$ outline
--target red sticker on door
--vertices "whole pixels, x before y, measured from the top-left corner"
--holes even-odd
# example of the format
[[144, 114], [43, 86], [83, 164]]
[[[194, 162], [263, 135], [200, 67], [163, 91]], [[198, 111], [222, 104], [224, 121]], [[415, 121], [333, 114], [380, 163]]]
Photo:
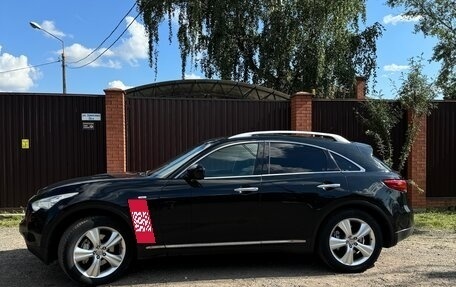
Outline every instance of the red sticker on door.
[[146, 199], [129, 199], [128, 203], [131, 215], [137, 243], [156, 243], [150, 215]]

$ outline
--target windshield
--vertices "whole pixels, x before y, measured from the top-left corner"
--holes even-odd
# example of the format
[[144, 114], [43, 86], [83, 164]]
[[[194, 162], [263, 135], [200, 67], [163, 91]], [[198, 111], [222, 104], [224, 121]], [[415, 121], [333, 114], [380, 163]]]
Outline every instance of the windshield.
[[210, 143], [205, 143], [192, 149], [180, 155], [168, 162], [163, 165], [159, 168], [154, 171], [150, 176], [156, 178], [165, 178], [171, 174], [174, 171], [185, 163], [191, 158], [211, 145]]

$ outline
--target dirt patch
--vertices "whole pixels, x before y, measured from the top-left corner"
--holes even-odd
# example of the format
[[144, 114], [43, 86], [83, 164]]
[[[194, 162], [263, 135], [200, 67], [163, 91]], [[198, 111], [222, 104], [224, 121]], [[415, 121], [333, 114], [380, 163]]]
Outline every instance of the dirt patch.
[[[437, 231], [418, 231], [414, 235], [390, 249], [384, 249], [374, 267], [361, 274], [338, 274], [329, 270], [313, 256], [281, 254], [199, 256], [160, 258], [136, 263], [127, 275], [112, 284], [114, 286], [276, 286], [432, 286], [456, 286], [456, 233]], [[0, 286], [74, 286], [56, 263], [46, 266], [27, 250], [17, 228], [0, 228]]]

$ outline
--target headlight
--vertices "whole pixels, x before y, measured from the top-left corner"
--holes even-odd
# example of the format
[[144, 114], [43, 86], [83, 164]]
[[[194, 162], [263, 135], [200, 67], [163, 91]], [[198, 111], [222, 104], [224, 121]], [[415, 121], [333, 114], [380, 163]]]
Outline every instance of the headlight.
[[34, 211], [38, 211], [39, 209], [43, 209], [47, 210], [49, 209], [58, 202], [66, 198], [72, 197], [78, 194], [77, 192], [73, 193], [68, 193], [49, 197], [38, 200], [32, 203], [32, 208]]

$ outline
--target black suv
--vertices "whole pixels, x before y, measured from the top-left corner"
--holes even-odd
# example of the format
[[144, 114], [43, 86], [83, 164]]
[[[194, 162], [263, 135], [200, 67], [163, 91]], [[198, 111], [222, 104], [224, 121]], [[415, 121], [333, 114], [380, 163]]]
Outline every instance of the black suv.
[[66, 181], [43, 188], [29, 200], [25, 218], [20, 225], [20, 230], [30, 251], [47, 263], [57, 259], [63, 269], [72, 279], [87, 284], [103, 284], [111, 281], [123, 273], [134, 259], [144, 259], [152, 256], [210, 251], [223, 252], [234, 248], [248, 251], [274, 248], [318, 253], [322, 260], [333, 269], [344, 272], [362, 272], [374, 264], [383, 247], [392, 247], [413, 232], [413, 214], [406, 202], [406, 181], [373, 156], [371, 147], [365, 144], [350, 142], [339, 135], [311, 132], [279, 131], [246, 133], [205, 142], [154, 171], [123, 174], [108, 174]]

